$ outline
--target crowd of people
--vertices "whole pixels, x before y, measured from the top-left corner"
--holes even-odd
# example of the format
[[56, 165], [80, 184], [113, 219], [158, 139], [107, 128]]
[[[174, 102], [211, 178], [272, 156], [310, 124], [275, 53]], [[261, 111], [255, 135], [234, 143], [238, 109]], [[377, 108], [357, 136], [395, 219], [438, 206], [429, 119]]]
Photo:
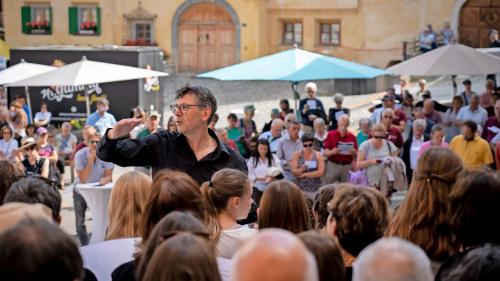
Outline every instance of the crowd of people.
[[[62, 123], [60, 134], [50, 139], [51, 123], [29, 126], [22, 103], [16, 99], [7, 114], [0, 114], [6, 124], [2, 129], [0, 171], [0, 223], [0, 275], [3, 280], [96, 280], [97, 272], [91, 271], [79, 248], [89, 242], [85, 221], [86, 202], [75, 184], [73, 194], [78, 241], [57, 227], [61, 222], [61, 181], [53, 175], [61, 171], [57, 163], [70, 164], [76, 172], [75, 183], [114, 183], [108, 207], [109, 219], [105, 242], [121, 249], [128, 247], [135, 255], [120, 258], [121, 262], [108, 269], [111, 280], [305, 280], [403, 281], [458, 280], [494, 280], [500, 274], [500, 224], [495, 223], [500, 199], [500, 175], [495, 169], [500, 168], [500, 100], [494, 81], [487, 81], [485, 93], [472, 93], [470, 80], [463, 81], [465, 91], [455, 97], [450, 107], [434, 99], [422, 79], [417, 93], [410, 93], [405, 81], [387, 91], [380, 104], [372, 107], [360, 121], [357, 134], [350, 125], [350, 109], [343, 107], [343, 94], [334, 95], [335, 107], [328, 110], [316, 96], [318, 89], [314, 83], [306, 83], [304, 97], [295, 113], [286, 99], [280, 102], [280, 109], [271, 110], [271, 119], [260, 131], [254, 120], [255, 108], [251, 105], [245, 106], [242, 118], [229, 113], [226, 128], [218, 127], [217, 102], [208, 88], [187, 85], [177, 91], [175, 104], [169, 106], [173, 114], [160, 129], [160, 113], [134, 108], [130, 118], [117, 121], [109, 112], [109, 102], [101, 99], [82, 133], [83, 141], [79, 142], [68, 123]], [[113, 181], [112, 174], [114, 165], [138, 167]], [[392, 193], [397, 190], [407, 190], [403, 203], [391, 209]], [[100, 252], [104, 260], [113, 258], [113, 250]], [[24, 119], [24, 135], [15, 124], [17, 119]], [[119, 243], [128, 238], [136, 238], [137, 245]]]

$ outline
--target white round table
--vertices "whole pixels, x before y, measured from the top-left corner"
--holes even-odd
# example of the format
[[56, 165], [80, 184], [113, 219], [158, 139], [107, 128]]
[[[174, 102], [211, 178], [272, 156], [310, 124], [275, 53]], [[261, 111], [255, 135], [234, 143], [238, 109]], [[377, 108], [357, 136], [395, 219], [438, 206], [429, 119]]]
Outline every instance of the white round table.
[[108, 204], [110, 199], [111, 193], [114, 183], [110, 183], [103, 186], [98, 183], [89, 183], [85, 184], [77, 184], [76, 188], [78, 189], [84, 198], [90, 210], [92, 217], [92, 233], [90, 243], [91, 244], [105, 240], [105, 235], [108, 223]]

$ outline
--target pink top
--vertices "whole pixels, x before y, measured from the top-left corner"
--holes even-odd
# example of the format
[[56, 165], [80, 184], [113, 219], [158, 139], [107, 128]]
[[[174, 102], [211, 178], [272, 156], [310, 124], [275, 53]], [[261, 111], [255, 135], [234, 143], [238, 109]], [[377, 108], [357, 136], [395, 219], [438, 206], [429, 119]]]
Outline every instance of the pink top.
[[[431, 143], [431, 141], [425, 141], [421, 146], [419, 151], [418, 156], [419, 157], [428, 149], [432, 146]], [[443, 141], [441, 144], [441, 147], [446, 148], [450, 147], [449, 146], [448, 143], [447, 143]]]

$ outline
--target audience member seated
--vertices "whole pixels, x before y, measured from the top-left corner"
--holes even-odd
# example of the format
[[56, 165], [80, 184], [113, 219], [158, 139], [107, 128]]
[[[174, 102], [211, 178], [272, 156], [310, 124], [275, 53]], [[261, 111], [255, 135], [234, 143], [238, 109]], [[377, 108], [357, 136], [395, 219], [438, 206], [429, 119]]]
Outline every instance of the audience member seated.
[[72, 133], [72, 125], [68, 122], [64, 122], [61, 127], [61, 133], [59, 134], [55, 137], [59, 144], [58, 154], [58, 158], [64, 161], [70, 160], [72, 155], [73, 151], [75, 151], [76, 147], [78, 141], [76, 136]]
[[226, 130], [227, 129], [221, 128], [217, 129], [215, 131], [218, 137], [224, 144], [232, 149], [236, 152], [239, 152], [236, 142], [234, 140], [230, 140], [228, 137], [228, 134]]
[[302, 149], [293, 153], [291, 163], [291, 171], [293, 176], [295, 177], [294, 182], [307, 196], [314, 198], [315, 195], [321, 184], [321, 178], [325, 172], [325, 163], [323, 155], [319, 152], [313, 149], [314, 143], [314, 139], [312, 135], [307, 133], [301, 137]]
[[491, 148], [487, 141], [481, 138], [478, 134], [478, 124], [472, 121], [465, 121], [462, 126], [462, 134], [454, 137], [450, 143], [449, 148], [459, 156], [462, 160], [465, 168], [470, 169], [481, 169], [493, 163], [494, 160]]
[[295, 235], [283, 230], [273, 229], [261, 231], [253, 238], [245, 243], [239, 252], [234, 256], [234, 268], [231, 275], [230, 281], [252, 281], [256, 280], [263, 281], [319, 281], [316, 263], [314, 257], [305, 246]]
[[[173, 116], [170, 116], [166, 124], [167, 126], [166, 130], [172, 133], [175, 132], [177, 132], [177, 125], [175, 119], [175, 115], [171, 115]], [[214, 116], [215, 118], [215, 115]]]
[[411, 182], [413, 171], [416, 169], [419, 152], [424, 143], [429, 140], [427, 136], [424, 135], [424, 131], [426, 126], [425, 120], [418, 119], [413, 122], [412, 127], [412, 138], [408, 138], [403, 145], [403, 149], [402, 158], [405, 164], [406, 168], [406, 174], [409, 182]]
[[0, 160], [5, 160], [12, 161], [15, 157], [15, 152], [17, 151], [18, 147], [18, 142], [13, 137], [13, 130], [8, 126], [3, 126], [0, 130], [1, 131], [2, 139], [0, 139]]
[[138, 252], [135, 255], [135, 260], [122, 264], [113, 271], [111, 275], [113, 281], [129, 281], [142, 280], [150, 260], [154, 253], [156, 248], [165, 240], [166, 236], [182, 232], [188, 232], [206, 236], [207, 238], [209, 235], [201, 221], [189, 212], [185, 212], [173, 211], [161, 219], [154, 228], [147, 240], [143, 240]]
[[423, 250], [413, 244], [401, 239], [392, 237], [394, 238], [383, 238], [367, 247], [362, 251], [353, 267], [353, 281], [433, 281], [433, 276], [430, 261]]
[[259, 229], [272, 228], [279, 228], [284, 229], [296, 234], [300, 233], [311, 229], [308, 208], [305, 197], [298, 187], [292, 182], [285, 180], [279, 180], [271, 183], [263, 194], [258, 212], [258, 225]]
[[470, 250], [459, 263], [455, 267], [445, 274], [438, 280], [447, 281], [454, 281], [458, 280], [463, 281], [491, 281], [498, 280], [500, 273], [500, 246], [491, 244], [487, 244], [481, 247]]
[[257, 151], [251, 156], [247, 162], [248, 170], [248, 176], [252, 184], [255, 188], [254, 192], [253, 197], [257, 204], [259, 205], [262, 194], [265, 190], [270, 182], [273, 180], [272, 173], [274, 169], [281, 169], [280, 161], [276, 154], [271, 153], [269, 142], [264, 139], [260, 139], [258, 143]]
[[318, 269], [319, 281], [345, 281], [345, 268], [344, 263], [339, 245], [332, 236], [314, 231], [309, 231], [298, 234], [298, 237], [315, 257], [316, 262]]
[[500, 174], [490, 171], [469, 171], [458, 179], [448, 199], [448, 217], [451, 227], [451, 232], [459, 244], [461, 252], [451, 256], [444, 262], [436, 276], [436, 280], [454, 280], [452, 279], [446, 279], [450, 271], [460, 270], [465, 264], [465, 256], [472, 251], [483, 246], [487, 243], [492, 243], [496, 245], [500, 245], [500, 223], [497, 215], [500, 210], [500, 178]]
[[48, 207], [52, 212], [53, 221], [60, 224], [62, 219], [60, 215], [62, 200], [61, 195], [55, 186], [58, 183], [50, 182], [46, 179], [38, 177], [25, 177], [14, 183], [12, 185], [7, 193], [5, 194], [4, 203], [15, 202], [30, 203], [28, 204], [40, 203]]
[[352, 280], [352, 266], [356, 258], [363, 249], [383, 236], [384, 233], [390, 221], [391, 215], [387, 201], [383, 194], [374, 189], [350, 184], [340, 184], [337, 189], [333, 198], [328, 205], [330, 213], [327, 225], [327, 234], [331, 235], [336, 238], [342, 249], [346, 271], [346, 280]]
[[177, 281], [181, 280], [190, 281], [221, 281], [221, 277], [217, 265], [214, 250], [208, 237], [186, 232], [175, 234], [165, 237], [163, 242], [157, 247], [147, 266], [144, 276], [143, 281]]
[[25, 175], [37, 175], [45, 178], [49, 178], [49, 174], [50, 166], [49, 161], [45, 158], [41, 157], [38, 152], [37, 144], [33, 138], [26, 138], [22, 143], [22, 145], [17, 152], [16, 159], [15, 157], [14, 163], [19, 164], [19, 167], [23, 167]]
[[156, 224], [165, 216], [171, 212], [176, 211], [181, 211], [190, 212], [197, 218], [204, 222], [207, 220], [206, 215], [206, 210], [204, 200], [198, 184], [188, 175], [182, 172], [165, 170], [157, 173], [154, 178], [151, 187], [151, 193], [149, 197], [143, 219], [143, 228], [141, 234], [144, 243], [146, 242]]
[[319, 191], [316, 196], [312, 209], [315, 225], [314, 229], [321, 233], [326, 233], [326, 229], [329, 213], [328, 208], [328, 204], [334, 196], [336, 188], [336, 184], [329, 184], [321, 187]]
[[409, 241], [422, 248], [433, 262], [434, 272], [442, 261], [459, 249], [457, 242], [452, 233], [448, 215], [447, 203], [456, 180], [460, 175], [463, 169], [462, 160], [455, 154], [451, 150], [439, 147], [433, 147], [425, 151], [418, 160], [413, 179], [406, 197], [397, 211], [387, 231], [387, 236], [396, 236]]
[[49, 125], [51, 120], [52, 114], [48, 110], [47, 104], [44, 102], [41, 103], [40, 111], [35, 114], [33, 119], [35, 127], [45, 127]]
[[148, 114], [146, 121], [145, 126], [137, 135], [137, 138], [142, 138], [147, 136], [158, 132], [160, 128], [159, 127], [159, 123], [161, 116], [158, 112], [154, 111], [153, 111]]
[[0, 160], [0, 175], [2, 175], [0, 178], [0, 207], [3, 203], [5, 195], [8, 191], [14, 182], [18, 181], [23, 175], [24, 177], [24, 172], [20, 168], [9, 161], [5, 160]]
[[280, 108], [281, 112], [280, 113], [280, 118], [283, 120], [285, 120], [286, 115], [291, 114], [293, 115], [294, 111], [290, 106], [289, 101], [286, 99], [281, 99], [279, 103]]
[[281, 140], [282, 138], [282, 132], [284, 127], [284, 123], [281, 119], [277, 118], [272, 121], [270, 128], [271, 129], [265, 132], [264, 132], [260, 135], [258, 139], [261, 140], [263, 139], [268, 141], [270, 148], [270, 149], [272, 153], [276, 153], [277, 152], [278, 144]]
[[49, 208], [42, 204], [38, 203], [30, 204], [26, 203], [14, 202], [10, 202], [12, 203], [7, 203], [0, 206], [0, 234], [6, 230], [11, 228], [24, 219], [28, 218], [35, 219], [42, 219], [47, 221], [53, 223], [52, 212]]
[[106, 240], [125, 238], [132, 238], [141, 236], [140, 231], [143, 227], [142, 223], [147, 201], [151, 190], [151, 179], [143, 173], [136, 171], [131, 171], [120, 176], [115, 183], [112, 190], [108, 208], [109, 220], [106, 235]]
[[240, 171], [232, 169], [222, 169], [215, 173], [212, 177], [210, 181], [202, 184], [201, 189], [207, 208], [209, 220], [208, 229], [212, 239], [216, 241], [216, 250], [217, 256], [230, 259], [241, 246], [244, 242], [256, 234], [258, 230], [250, 228], [248, 225], [238, 225], [237, 220], [245, 220], [248, 215], [253, 201], [252, 196], [252, 185], [246, 174]]
[[87, 125], [83, 127], [82, 132], [82, 141], [79, 143], [77, 145], [73, 153], [72, 159], [75, 155], [80, 149], [82, 149], [87, 146], [87, 144], [92, 136], [96, 134], [96, 129], [93, 127], [89, 125]]
[[55, 225], [44, 220], [38, 219], [24, 219], [15, 226], [0, 234], [0, 265], [0, 275], [4, 281], [41, 280], [65, 281], [72, 280], [84, 280], [83, 262], [74, 239], [65, 233]]
[[334, 103], [335, 103], [335, 107], [329, 109], [328, 117], [329, 123], [329, 131], [337, 129], [338, 123], [339, 117], [345, 114], [349, 115], [351, 111], [347, 108], [343, 108], [342, 104], [344, 100], [344, 96], [340, 93], [336, 93], [333, 97]]

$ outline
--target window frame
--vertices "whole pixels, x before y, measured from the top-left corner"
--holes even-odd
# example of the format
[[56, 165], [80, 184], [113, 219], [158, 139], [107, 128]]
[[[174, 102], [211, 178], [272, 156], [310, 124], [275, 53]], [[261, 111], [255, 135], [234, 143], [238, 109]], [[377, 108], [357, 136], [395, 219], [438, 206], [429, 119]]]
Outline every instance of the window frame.
[[[97, 30], [98, 30], [99, 21], [98, 17], [99, 17], [98, 9], [99, 5], [94, 5], [91, 4], [87, 5], [76, 5], [77, 11], [77, 19], [78, 35], [99, 35]], [[91, 29], [81, 29], [81, 26], [83, 22], [83, 15], [84, 9], [86, 10], [90, 10], [91, 12], [95, 11], [95, 26], [93, 30]]]
[[[52, 6], [48, 3], [33, 3], [35, 4], [26, 5], [21, 7], [21, 19], [23, 27], [22, 28], [23, 34], [32, 35], [52, 35]], [[36, 22], [36, 13], [35, 13], [37, 9], [43, 9], [42, 12], [44, 13], [45, 21], [47, 22], [47, 26], [40, 28], [35, 28], [31, 26], [23, 26], [29, 23]], [[24, 13], [23, 9], [27, 8], [29, 13], [29, 21], [25, 22]]]
[[[282, 34], [281, 39], [281, 44], [284, 45], [292, 45], [296, 44], [299, 46], [303, 45], [304, 38], [303, 33], [304, 35], [304, 28], [303, 21], [300, 19], [288, 19], [286, 20], [282, 20], [281, 23], [282, 26], [281, 29]], [[301, 28], [300, 33], [300, 42], [296, 42], [296, 30], [295, 28], [296, 24], [300, 24]], [[291, 23], [292, 29], [291, 31], [292, 35], [292, 42], [287, 42], [287, 33], [290, 33], [290, 31], [287, 31], [287, 25], [290, 25]]]
[[[342, 43], [341, 37], [341, 33], [342, 27], [341, 20], [337, 20], [331, 19], [333, 20], [318, 20], [318, 39], [317, 41], [319, 46], [321, 46], [340, 47]], [[338, 25], [338, 32], [337, 37], [338, 39], [338, 43], [336, 43], [332, 42], [333, 34], [333, 25]], [[327, 33], [329, 38], [328, 43], [323, 42], [323, 35]], [[323, 32], [323, 28], [324, 24], [329, 26], [329, 31], [327, 32]]]

